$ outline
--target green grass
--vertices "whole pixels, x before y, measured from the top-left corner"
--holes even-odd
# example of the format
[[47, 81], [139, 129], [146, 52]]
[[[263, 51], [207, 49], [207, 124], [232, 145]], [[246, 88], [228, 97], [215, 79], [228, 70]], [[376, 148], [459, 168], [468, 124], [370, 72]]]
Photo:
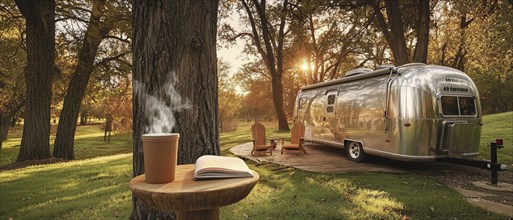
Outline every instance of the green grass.
[[221, 219], [245, 219], [246, 217], [258, 219], [400, 219], [405, 216], [411, 219], [505, 219], [500, 216], [491, 214], [484, 210], [470, 205], [456, 192], [435, 182], [434, 180], [409, 174], [405, 175], [363, 172], [359, 172], [344, 174], [320, 174], [291, 169], [272, 171], [278, 167], [274, 165], [265, 165], [257, 167], [253, 165], [249, 166], [260, 173], [260, 179], [258, 184], [247, 198], [236, 204], [221, 208]]
[[[127, 153], [132, 152], [132, 146], [131, 133], [112, 134], [109, 142], [103, 141], [104, 133], [98, 125], [89, 125], [85, 126], [77, 126], [74, 148], [75, 154], [75, 159], [85, 159], [102, 156], [112, 155], [122, 153]], [[2, 148], [0, 152], [0, 166], [15, 162], [18, 154], [22, 138], [15, 134], [16, 136], [7, 140], [2, 144]], [[55, 136], [50, 136], [50, 154], [52, 152]]]
[[131, 194], [128, 183], [131, 178], [132, 158], [131, 154], [119, 154], [119, 155], [99, 157], [98, 158], [46, 165], [34, 166], [16, 170], [0, 172], [0, 219], [52, 219], [56, 218], [63, 219], [112, 219], [116, 218], [127, 219], [131, 211]]
[[481, 138], [480, 149], [480, 158], [490, 159], [490, 149], [487, 145], [491, 142], [495, 142], [496, 138], [502, 138], [504, 142], [504, 148], [499, 150], [498, 151], [498, 162], [507, 164], [510, 166], [509, 170], [513, 170], [513, 110], [512, 112], [508, 112], [490, 115], [483, 117], [483, 126]]
[[[322, 174], [281, 167], [273, 164], [258, 165], [248, 161], [249, 166], [260, 174], [259, 182], [248, 197], [238, 203], [221, 208], [221, 219], [400, 219], [405, 216], [412, 219], [505, 219], [505, 217], [496, 215], [470, 205], [455, 191], [439, 184], [435, 180], [410, 174], [395, 174], [364, 172], [357, 172], [342, 174]], [[128, 219], [131, 211], [131, 195], [128, 183], [131, 177], [132, 163], [131, 149], [131, 136], [127, 134], [112, 136], [110, 144], [103, 142], [103, 134], [97, 126], [82, 126], [77, 129], [75, 155], [78, 160], [62, 163], [36, 166], [0, 172], [0, 219], [82, 219]], [[504, 131], [506, 148], [498, 152], [507, 154], [499, 161], [511, 158], [511, 136], [507, 139], [506, 135], [511, 133], [513, 125], [505, 123], [501, 128], [490, 128], [490, 124], [498, 125], [512, 117], [511, 113], [486, 116], [483, 128], [483, 135], [495, 136]], [[223, 155], [229, 155], [229, 148], [251, 140], [250, 127], [252, 123], [239, 123], [238, 129], [233, 132], [221, 134], [221, 147]], [[15, 160], [19, 146], [19, 139], [11, 138], [5, 143], [0, 155], [2, 164]], [[266, 123], [268, 138], [290, 137], [289, 132], [276, 132], [276, 123]]]

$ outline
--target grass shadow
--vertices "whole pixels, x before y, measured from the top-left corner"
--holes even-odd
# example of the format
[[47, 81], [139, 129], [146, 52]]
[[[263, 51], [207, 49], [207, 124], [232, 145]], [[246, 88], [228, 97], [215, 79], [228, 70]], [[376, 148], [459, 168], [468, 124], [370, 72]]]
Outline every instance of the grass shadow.
[[[77, 216], [82, 216], [89, 219], [96, 219], [120, 217], [128, 218], [131, 206], [130, 202], [131, 196], [128, 183], [131, 178], [131, 154], [117, 155], [86, 160], [31, 167], [9, 171], [3, 171], [0, 175], [1, 202], [0, 209], [0, 219], [6, 219], [10, 218], [43, 219], [53, 218], [59, 216], [66, 218], [73, 218]], [[105, 213], [98, 210], [108, 209], [112, 207], [119, 211], [119, 215], [112, 213], [106, 217]], [[103, 213], [97, 217], [96, 212]]]

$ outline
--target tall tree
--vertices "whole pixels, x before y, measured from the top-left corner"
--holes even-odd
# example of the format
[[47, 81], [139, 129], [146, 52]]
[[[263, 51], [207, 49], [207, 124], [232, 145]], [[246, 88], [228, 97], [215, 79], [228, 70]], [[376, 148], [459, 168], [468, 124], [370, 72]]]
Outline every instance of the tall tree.
[[[88, 26], [80, 49], [78, 55], [78, 62], [71, 79], [64, 99], [63, 108], [60, 114], [58, 127], [52, 156], [70, 160], [74, 158], [74, 139], [77, 121], [81, 105], [89, 80], [94, 68], [94, 64], [98, 49], [102, 40], [108, 36], [110, 30], [114, 28], [116, 23], [124, 17], [111, 12], [110, 16], [105, 16], [106, 10], [106, 0], [94, 0], [90, 14]], [[118, 8], [110, 7], [109, 10], [121, 10]]]
[[50, 133], [50, 110], [51, 88], [54, 70], [55, 48], [55, 0], [16, 0], [16, 4], [26, 21], [27, 62], [27, 66], [25, 70], [25, 75], [27, 90], [27, 95], [25, 107], [25, 117], [23, 133], [20, 150], [17, 161], [22, 161], [32, 159], [37, 159], [50, 157], [49, 139]]
[[[166, 132], [180, 132], [180, 139], [178, 153], [178, 164], [193, 163], [200, 156], [206, 154], [220, 155], [219, 141], [216, 62], [216, 38], [218, 1], [212, 0], [182, 1], [158, 1], [134, 0], [133, 5], [133, 83], [134, 87], [133, 110], [133, 176], [144, 173], [141, 135], [149, 130], [154, 114], [148, 114], [152, 103], [159, 102], [162, 108], [156, 110], [169, 111], [177, 121], [173, 129], [167, 128]], [[137, 198], [133, 197], [132, 219], [143, 219], [170, 218], [172, 214], [168, 212], [158, 212], [143, 206]], [[180, 94], [188, 109], [180, 111], [183, 107], [181, 102], [176, 93]], [[167, 119], [166, 122], [173, 123]]]
[[411, 62], [415, 62], [426, 63], [427, 57], [429, 38], [429, 29], [430, 13], [429, 0], [419, 0], [417, 5], [413, 5], [419, 10], [412, 14], [418, 15], [411, 25], [410, 25], [416, 33], [416, 43], [412, 60], [407, 44], [407, 40], [405, 36], [408, 27], [405, 27], [405, 21], [403, 18], [403, 12], [397, 0], [385, 0], [384, 3], [386, 14], [386, 19], [382, 12], [382, 8], [379, 0], [367, 0], [373, 9], [376, 17], [376, 24], [383, 34], [389, 45], [397, 66]]
[[301, 1], [297, 5], [291, 4], [293, 8], [292, 12], [293, 18], [291, 26], [292, 34], [294, 38], [292, 48], [288, 49], [296, 52], [297, 58], [292, 60], [303, 62], [303, 71], [307, 72], [309, 83], [315, 83], [338, 78], [344, 72], [356, 66], [361, 66], [370, 59], [363, 60], [359, 65], [356, 61], [356, 56], [365, 53], [362, 49], [364, 40], [370, 36], [368, 28], [372, 22], [373, 16], [369, 16], [369, 10], [364, 7], [333, 7], [331, 2], [325, 1]]
[[287, 118], [284, 110], [283, 97], [283, 85], [282, 81], [284, 72], [284, 61], [283, 57], [285, 37], [288, 31], [285, 31], [286, 21], [287, 16], [290, 11], [288, 0], [284, 0], [282, 4], [277, 9], [277, 19], [278, 17], [277, 31], [275, 28], [275, 24], [272, 24], [269, 18], [266, 0], [252, 0], [252, 2], [245, 0], [240, 0], [248, 17], [248, 20], [251, 27], [251, 34], [247, 33], [240, 36], [246, 35], [251, 37], [254, 46], [260, 55], [271, 77], [272, 93], [273, 102], [278, 120], [278, 127], [280, 131], [289, 131], [290, 129], [288, 125]]

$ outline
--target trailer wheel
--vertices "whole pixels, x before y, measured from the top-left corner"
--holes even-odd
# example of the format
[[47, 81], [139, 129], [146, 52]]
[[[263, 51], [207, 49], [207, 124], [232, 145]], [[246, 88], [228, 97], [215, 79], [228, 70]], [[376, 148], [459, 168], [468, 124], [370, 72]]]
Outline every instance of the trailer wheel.
[[350, 160], [356, 162], [361, 162], [365, 159], [366, 155], [364, 151], [363, 152], [362, 144], [358, 142], [350, 142], [346, 149], [347, 154]]

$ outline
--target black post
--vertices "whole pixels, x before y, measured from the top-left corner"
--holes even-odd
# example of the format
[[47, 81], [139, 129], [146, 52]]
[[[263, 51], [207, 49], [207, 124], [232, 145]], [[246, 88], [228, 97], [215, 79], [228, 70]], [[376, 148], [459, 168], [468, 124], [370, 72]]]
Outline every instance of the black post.
[[490, 143], [491, 155], [491, 182], [493, 185], [497, 185], [498, 181], [497, 164], [497, 143]]
[[503, 143], [503, 139], [496, 139], [496, 142], [494, 143], [490, 143], [491, 155], [491, 160], [490, 167], [492, 174], [491, 178], [491, 182], [493, 185], [497, 185], [498, 181], [498, 175], [497, 171], [501, 169], [500, 166], [502, 165], [497, 163], [497, 149], [500, 149], [504, 147]]

